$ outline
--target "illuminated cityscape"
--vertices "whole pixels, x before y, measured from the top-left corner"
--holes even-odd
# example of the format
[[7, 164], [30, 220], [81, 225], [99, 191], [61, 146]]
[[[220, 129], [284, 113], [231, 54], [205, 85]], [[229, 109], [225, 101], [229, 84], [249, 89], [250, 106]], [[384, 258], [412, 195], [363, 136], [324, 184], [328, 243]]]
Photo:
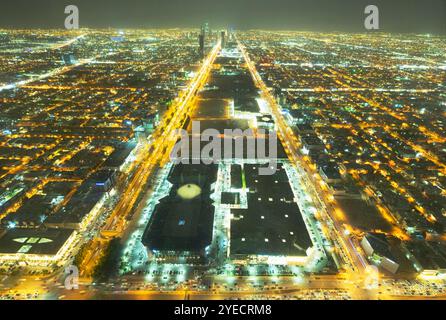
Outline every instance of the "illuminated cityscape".
[[[197, 28], [153, 29], [0, 29], [0, 299], [73, 300], [94, 299], [177, 300], [365, 300], [444, 299], [446, 295], [446, 36], [431, 34], [364, 33], [217, 29], [205, 22]], [[212, 156], [203, 153], [211, 129], [219, 143]]]

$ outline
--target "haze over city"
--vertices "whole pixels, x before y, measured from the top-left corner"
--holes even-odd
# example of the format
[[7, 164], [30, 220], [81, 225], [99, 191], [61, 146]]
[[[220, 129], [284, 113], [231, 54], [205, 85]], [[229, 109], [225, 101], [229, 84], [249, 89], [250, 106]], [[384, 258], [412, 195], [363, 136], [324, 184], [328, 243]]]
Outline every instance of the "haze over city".
[[130, 0], [126, 1], [118, 0], [74, 0], [69, 2], [57, 0], [17, 0], [4, 2], [0, 14], [0, 27], [17, 28], [63, 28], [61, 13], [67, 4], [77, 5], [81, 13], [81, 26], [96, 28], [162, 28], [195, 27], [202, 22], [208, 22], [215, 28], [230, 27], [236, 29], [266, 29], [324, 31], [363, 32], [362, 24], [364, 8], [371, 3], [380, 7], [382, 27], [386, 32], [446, 33], [446, 3], [442, 0], [428, 0], [424, 1], [414, 0], [378, 0], [374, 1], [360, 0], [229, 0], [222, 1], [210, 0]]
[[[0, 300], [222, 300], [223, 314], [274, 315], [272, 300], [422, 300], [446, 298], [446, 38], [445, 1], [327, 1], [255, 0], [201, 1], [31, 1], [18, 0], [2, 4], [0, 20]], [[216, 310], [188, 303], [161, 310], [167, 314], [208, 316]], [[227, 303], [241, 299], [241, 305]]]

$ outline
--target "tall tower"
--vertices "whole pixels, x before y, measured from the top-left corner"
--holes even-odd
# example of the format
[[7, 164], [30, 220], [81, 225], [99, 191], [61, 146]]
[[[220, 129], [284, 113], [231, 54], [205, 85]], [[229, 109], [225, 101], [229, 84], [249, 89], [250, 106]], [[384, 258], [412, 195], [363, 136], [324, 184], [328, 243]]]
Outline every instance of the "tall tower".
[[201, 58], [204, 58], [204, 47], [205, 37], [203, 32], [202, 31], [199, 35], [198, 39], [199, 41], [199, 53]]
[[199, 53], [201, 58], [204, 58], [205, 54], [205, 41], [207, 36], [210, 36], [209, 31], [209, 25], [206, 21], [201, 27], [201, 31], [199, 37], [198, 36], [199, 42]]
[[221, 48], [224, 48], [225, 47], [226, 39], [225, 40], [226, 34], [224, 30], [222, 31], [221, 32]]
[[211, 31], [209, 25], [209, 24], [207, 21], [203, 26], [204, 34], [209, 36]]

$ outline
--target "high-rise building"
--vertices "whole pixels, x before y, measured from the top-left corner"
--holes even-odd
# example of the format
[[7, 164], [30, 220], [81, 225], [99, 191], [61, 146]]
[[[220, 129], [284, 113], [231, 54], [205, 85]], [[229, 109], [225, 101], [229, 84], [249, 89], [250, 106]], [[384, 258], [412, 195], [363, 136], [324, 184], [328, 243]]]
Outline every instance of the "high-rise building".
[[205, 54], [205, 42], [206, 36], [210, 37], [209, 25], [208, 23], [204, 23], [201, 27], [201, 31], [199, 37], [199, 53], [202, 58], [204, 58]]
[[199, 53], [202, 58], [204, 57], [204, 41], [205, 37], [203, 32], [201, 32], [199, 36]]
[[207, 21], [206, 24], [205, 22], [203, 26], [204, 34], [206, 35], [210, 35], [211, 30], [210, 29], [209, 24]]
[[226, 34], [224, 30], [222, 31], [221, 32], [221, 47], [223, 48], [225, 47], [225, 43], [226, 39], [225, 38]]

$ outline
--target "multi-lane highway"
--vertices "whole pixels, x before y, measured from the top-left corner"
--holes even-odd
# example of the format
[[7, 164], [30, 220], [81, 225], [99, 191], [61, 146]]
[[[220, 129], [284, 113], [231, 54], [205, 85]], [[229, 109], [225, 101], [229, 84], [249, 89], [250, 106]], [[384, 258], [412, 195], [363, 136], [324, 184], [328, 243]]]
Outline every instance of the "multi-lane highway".
[[[302, 157], [299, 151], [300, 147], [299, 146], [298, 141], [293, 132], [282, 115], [280, 107], [258, 73], [254, 64], [250, 59], [242, 43], [239, 41], [239, 48], [242, 53], [253, 78], [256, 84], [261, 91], [263, 96], [268, 103], [272, 114], [275, 120], [278, 131], [278, 136], [280, 137], [293, 165], [305, 168], [307, 173], [312, 173], [310, 168]], [[353, 268], [357, 267], [359, 268], [364, 267], [364, 261], [357, 255], [356, 248], [351, 245], [350, 239], [343, 234], [341, 227], [337, 224], [336, 219], [332, 219], [334, 224], [338, 227], [337, 230], [344, 241], [345, 248], [348, 248], [350, 258], [351, 258]], [[321, 206], [319, 209], [324, 212], [329, 212], [329, 210], [325, 210], [325, 205], [329, 202], [328, 199], [320, 199], [321, 193], [324, 197], [326, 192], [320, 193], [318, 191], [316, 200], [320, 200]], [[313, 185], [317, 190], [318, 186]]]
[[[128, 222], [127, 218], [134, 208], [149, 178], [163, 162], [163, 161], [169, 154], [175, 143], [175, 131], [182, 127], [182, 123], [194, 106], [193, 100], [200, 89], [204, 86], [215, 59], [220, 50], [220, 43], [218, 42], [213, 48], [192, 80], [185, 91], [183, 91], [165, 114], [160, 124], [150, 139], [150, 142], [142, 146], [143, 150], [141, 158], [134, 174], [124, 191], [117, 205], [107, 219], [101, 232], [106, 235], [119, 236], [125, 230]], [[87, 270], [91, 270], [97, 260], [87, 257], [84, 261], [88, 262], [80, 269]], [[91, 245], [97, 249], [88, 251], [92, 254], [99, 252], [104, 243], [99, 240], [95, 240]]]
[[[128, 226], [126, 217], [132, 212], [146, 182], [157, 167], [163, 162], [175, 143], [175, 129], [180, 128], [186, 116], [194, 105], [193, 101], [198, 90], [206, 83], [207, 77], [220, 48], [218, 43], [204, 62], [200, 70], [191, 82], [187, 90], [180, 95], [175, 105], [166, 112], [162, 122], [152, 137], [152, 143], [144, 146], [145, 150], [134, 175], [117, 206], [107, 219], [103, 232], [115, 235], [122, 235]], [[308, 173], [311, 169], [300, 156], [298, 142], [282, 115], [279, 107], [255, 68], [242, 44], [238, 44], [256, 85], [261, 89], [263, 97], [269, 104], [279, 130], [279, 134], [292, 162], [301, 166]], [[330, 216], [337, 239], [339, 236], [342, 245], [341, 249], [349, 262], [350, 271], [364, 270], [366, 263], [349, 237], [343, 233], [342, 228], [335, 219]], [[311, 281], [311, 288], [321, 288], [325, 287], [333, 289], [345, 286], [345, 274], [325, 277]], [[313, 198], [317, 198], [320, 205], [319, 211], [328, 215], [328, 209], [321, 197], [329, 197], [308, 178], [307, 187], [312, 194]], [[287, 281], [284, 277], [282, 284], [290, 291], [302, 289], [302, 284], [296, 285], [293, 280]], [[354, 297], [362, 297], [366, 295], [359, 285]], [[156, 293], [143, 290], [135, 295], [139, 297], [146, 295], [152, 295]], [[189, 293], [193, 296], [201, 293], [192, 291]], [[98, 252], [102, 243], [95, 244], [99, 249], [93, 251]], [[94, 264], [85, 266], [86, 270], [92, 268]], [[138, 286], [144, 285], [140, 280], [136, 280]], [[247, 294], [246, 290], [242, 290], [243, 295]], [[96, 259], [90, 259], [91, 264]], [[231, 292], [232, 296], [239, 294]], [[251, 289], [250, 294], [256, 293]], [[273, 291], [280, 290], [274, 287]], [[215, 283], [219, 282], [217, 276]], [[258, 291], [263, 294], [268, 292]]]

